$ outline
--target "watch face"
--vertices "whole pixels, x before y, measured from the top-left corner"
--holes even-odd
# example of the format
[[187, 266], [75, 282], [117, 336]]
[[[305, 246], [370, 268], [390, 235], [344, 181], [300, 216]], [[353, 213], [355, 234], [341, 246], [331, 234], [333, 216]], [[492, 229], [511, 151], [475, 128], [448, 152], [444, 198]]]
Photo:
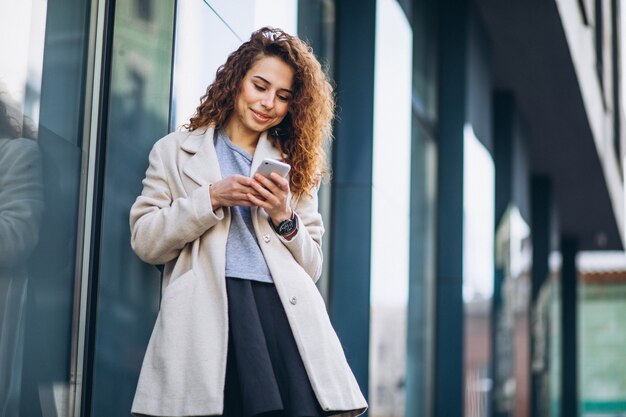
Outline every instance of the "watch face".
[[289, 233], [294, 229], [295, 225], [295, 221], [290, 219], [288, 220], [282, 221], [278, 227], [278, 233], [281, 235], [285, 235]]

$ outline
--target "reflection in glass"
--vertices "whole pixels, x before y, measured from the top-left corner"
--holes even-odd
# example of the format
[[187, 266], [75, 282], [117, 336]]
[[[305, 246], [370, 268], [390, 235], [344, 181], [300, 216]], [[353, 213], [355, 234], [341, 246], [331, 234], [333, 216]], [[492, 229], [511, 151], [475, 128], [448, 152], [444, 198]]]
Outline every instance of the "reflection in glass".
[[612, 415], [624, 415], [626, 411], [626, 365], [623, 354], [626, 350], [626, 286], [626, 254], [622, 251], [593, 251], [579, 253], [577, 260], [579, 275], [579, 330], [580, 349], [578, 357], [580, 373], [580, 392], [579, 403], [584, 416], [604, 413]]
[[[298, 36], [306, 41], [312, 48], [317, 58], [325, 69], [331, 80], [333, 76], [334, 51], [335, 35], [335, 9], [333, 0], [299, 0], [297, 5], [298, 11]], [[332, 183], [322, 184], [318, 194], [318, 209], [326, 225], [331, 225], [331, 193]], [[316, 284], [325, 300], [329, 306], [329, 289], [330, 283], [329, 276], [330, 262], [324, 261], [322, 275]], [[323, 259], [330, 260], [331, 227], [327, 227], [322, 239]], [[332, 148], [330, 140], [326, 154], [328, 166], [332, 166]]]
[[540, 417], [560, 417], [561, 379], [561, 310], [560, 281], [562, 260], [559, 252], [554, 251], [550, 254], [549, 261], [550, 273], [542, 284], [536, 301], [533, 306], [532, 317], [533, 347], [532, 370], [537, 386], [537, 396], [538, 412]]
[[115, 19], [114, 24], [108, 113], [102, 210], [97, 295], [97, 319], [90, 417], [129, 416], [141, 363], [158, 309], [160, 289], [160, 273], [158, 269], [139, 260], [131, 250], [128, 220], [130, 207], [141, 190], [141, 181], [147, 167], [148, 154], [154, 142], [168, 133], [174, 6], [174, 0], [162, 1], [120, 0], [115, 3]]
[[82, 137], [85, 95], [85, 78], [90, 0], [26, 1], [5, 2], [0, 5], [0, 76], [3, 126], [0, 141], [0, 243], [0, 372], [0, 413], [4, 416], [71, 416], [70, 398], [75, 381], [71, 366], [75, 273], [78, 260], [76, 256], [81, 168], [83, 149]]
[[38, 241], [42, 214], [44, 208], [41, 172], [41, 155], [36, 139], [36, 134], [29, 121], [7, 103], [7, 92], [0, 90], [0, 411], [3, 416], [18, 415], [19, 400], [21, 392], [27, 293], [29, 277], [28, 268], [29, 259]]
[[413, 49], [414, 58], [413, 91], [413, 108], [422, 122], [428, 124], [431, 131], [434, 127], [434, 123], [437, 119], [437, 85], [436, 81], [437, 63], [437, 2], [429, 0], [413, 0], [411, 4], [412, 8], [414, 38]]
[[490, 321], [491, 301], [493, 293], [494, 251], [495, 170], [494, 164], [488, 151], [476, 136], [470, 124], [464, 127], [464, 165], [463, 170], [464, 185], [463, 266], [463, 292], [465, 323], [464, 363], [465, 371], [465, 417], [485, 417], [489, 416], [488, 401], [488, 393], [491, 388], [489, 372], [491, 354], [490, 349]]
[[412, 34], [410, 26], [399, 4], [393, 0], [382, 0], [377, 3], [374, 103], [374, 133], [373, 156], [371, 293], [369, 415], [373, 417], [405, 416], [405, 404], [407, 320], [409, 273], [409, 217], [411, 153], [411, 88], [412, 66]]
[[436, 142], [426, 132], [414, 112], [413, 121], [411, 200], [410, 272], [407, 341], [406, 416], [431, 416], [433, 391], [434, 326], [435, 272], [435, 215], [437, 192], [437, 149]]
[[496, 233], [496, 272], [501, 283], [494, 294], [493, 321], [495, 326], [493, 348], [493, 403], [496, 413], [505, 414], [514, 412], [519, 416], [528, 416], [530, 397], [530, 334], [530, 312], [529, 308], [532, 254], [530, 228], [517, 207], [511, 204], [501, 218]]

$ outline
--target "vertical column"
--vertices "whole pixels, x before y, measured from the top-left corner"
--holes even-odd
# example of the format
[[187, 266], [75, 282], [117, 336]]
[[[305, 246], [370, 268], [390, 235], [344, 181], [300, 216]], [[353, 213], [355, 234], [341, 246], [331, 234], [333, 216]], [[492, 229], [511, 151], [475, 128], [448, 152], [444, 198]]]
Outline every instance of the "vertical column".
[[367, 395], [368, 383], [371, 227], [372, 167], [374, 88], [374, 62], [376, 7], [376, 0], [346, 0], [337, 3], [336, 18], [336, 64], [335, 77], [337, 88], [338, 119], [335, 129], [335, 146], [333, 150], [333, 165], [334, 175], [332, 200], [330, 278], [330, 311], [333, 323], [345, 350], [347, 358], [363, 392]]
[[540, 288], [548, 276], [549, 270], [550, 236], [552, 228], [551, 223], [551, 214], [552, 206], [551, 201], [552, 193], [552, 189], [550, 181], [547, 177], [536, 176], [531, 179], [531, 219], [532, 241], [533, 254], [532, 257], [532, 274], [531, 295], [533, 304], [536, 301]]
[[[509, 205], [513, 199], [513, 128], [515, 108], [514, 95], [509, 92], [499, 92], [494, 95], [493, 106], [494, 116], [493, 120], [494, 128], [494, 151], [496, 175], [495, 180], [496, 193], [495, 198], [495, 227], [496, 233]], [[508, 411], [502, 410], [497, 397], [501, 389], [499, 385], [501, 383], [500, 370], [503, 365], [500, 360], [501, 348], [497, 342], [498, 332], [498, 324], [501, 318], [503, 305], [502, 288], [505, 277], [505, 272], [504, 268], [496, 266], [494, 277], [494, 288], [491, 321], [491, 372], [495, 385], [490, 394], [492, 417], [505, 417], [509, 415]]]
[[579, 416], [578, 401], [577, 360], [577, 285], [578, 281], [577, 277], [576, 258], [578, 250], [578, 240], [570, 237], [561, 237], [562, 268], [561, 280], [562, 302], [562, 312], [561, 317], [562, 339], [561, 352], [562, 356], [561, 377], [561, 416]]
[[[550, 181], [547, 177], [535, 176], [531, 180], [531, 210], [532, 256], [531, 289], [531, 308], [534, 309], [536, 305], [538, 296], [542, 285], [548, 277], [549, 271], [550, 238], [552, 227], [551, 223], [552, 197], [552, 189]], [[534, 371], [531, 378], [531, 416], [539, 416], [541, 411], [540, 404], [541, 374]], [[535, 336], [530, 328], [531, 334], [531, 358], [535, 358]]]
[[436, 263], [437, 273], [435, 314], [436, 318], [435, 340], [434, 413], [435, 417], [462, 416], [464, 407], [463, 342], [464, 316], [462, 292], [463, 276], [463, 132], [466, 116], [466, 67], [468, 20], [468, 0], [444, 0], [440, 3], [439, 28], [439, 143], [438, 180], [437, 246]]

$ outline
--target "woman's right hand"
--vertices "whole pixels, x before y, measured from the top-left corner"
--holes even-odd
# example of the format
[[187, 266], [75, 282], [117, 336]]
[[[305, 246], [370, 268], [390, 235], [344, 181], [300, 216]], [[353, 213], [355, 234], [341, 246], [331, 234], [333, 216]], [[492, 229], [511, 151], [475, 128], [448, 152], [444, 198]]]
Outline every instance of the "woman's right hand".
[[242, 175], [232, 175], [214, 183], [212, 183], [209, 189], [213, 210], [226, 206], [253, 206], [254, 204], [247, 198], [248, 192], [257, 198], [264, 200], [252, 186], [252, 179]]

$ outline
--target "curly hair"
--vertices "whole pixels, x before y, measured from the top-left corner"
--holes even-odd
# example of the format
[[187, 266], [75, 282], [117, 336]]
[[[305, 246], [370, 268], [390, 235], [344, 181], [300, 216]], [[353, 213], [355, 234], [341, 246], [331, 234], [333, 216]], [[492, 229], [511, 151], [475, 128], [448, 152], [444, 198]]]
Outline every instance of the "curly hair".
[[190, 121], [184, 127], [191, 131], [211, 125], [222, 128], [234, 111], [235, 101], [240, 91], [244, 77], [257, 60], [263, 57], [278, 57], [294, 70], [293, 94], [288, 113], [282, 121], [268, 131], [268, 137], [274, 141], [274, 145], [286, 156], [286, 161], [291, 165], [290, 182], [291, 191], [297, 195], [308, 193], [319, 184], [321, 180], [329, 178], [329, 170], [326, 163], [326, 144], [332, 137], [332, 122], [335, 110], [333, 89], [326, 76], [325, 72], [309, 46], [303, 41], [276, 28], [264, 27], [254, 32], [250, 39], [229, 55], [225, 64], [218, 68], [215, 80], [207, 89]]

